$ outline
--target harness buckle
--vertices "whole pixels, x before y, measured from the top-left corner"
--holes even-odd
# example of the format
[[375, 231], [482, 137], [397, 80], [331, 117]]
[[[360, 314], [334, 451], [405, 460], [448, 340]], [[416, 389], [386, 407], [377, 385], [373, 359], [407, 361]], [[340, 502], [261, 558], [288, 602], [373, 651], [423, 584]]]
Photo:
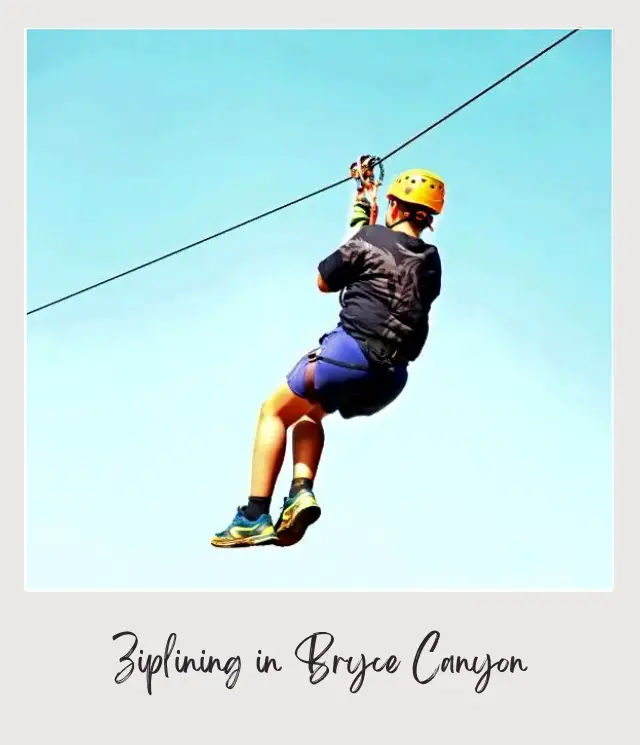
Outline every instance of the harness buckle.
[[368, 339], [365, 345], [368, 353], [380, 362], [385, 362], [389, 364], [398, 363], [403, 364], [408, 361], [401, 353], [400, 347], [396, 346], [393, 349], [384, 342], [378, 339]]

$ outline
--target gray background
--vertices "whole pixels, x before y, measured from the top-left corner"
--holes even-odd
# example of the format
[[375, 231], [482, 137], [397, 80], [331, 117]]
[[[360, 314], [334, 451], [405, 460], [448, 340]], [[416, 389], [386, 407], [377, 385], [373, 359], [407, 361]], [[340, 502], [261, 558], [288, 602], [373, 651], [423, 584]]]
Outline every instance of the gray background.
[[[637, 497], [633, 428], [638, 419], [637, 279], [640, 274], [633, 230], [637, 176], [637, 99], [622, 94], [635, 87], [630, 65], [615, 64], [616, 155], [615, 222], [615, 525], [615, 591], [604, 593], [25, 593], [23, 571], [24, 418], [19, 395], [24, 393], [24, 351], [23, 170], [24, 97], [22, 75], [24, 27], [129, 26], [235, 26], [250, 18], [252, 26], [294, 24], [305, 27], [303, 6], [295, 19], [269, 6], [259, 12], [236, 6], [236, 17], [198, 13], [196, 3], [182, 2], [169, 11], [146, 12], [142, 3], [114, 1], [96, 8], [68, 2], [47, 6], [24, 2], [9, 23], [3, 10], [0, 45], [3, 103], [0, 173], [4, 255], [0, 297], [4, 350], [0, 391], [3, 558], [3, 727], [7, 743], [29, 743], [49, 737], [66, 743], [139, 742], [175, 743], [232, 737], [237, 742], [382, 742], [408, 737], [418, 741], [516, 743], [624, 743], [638, 741], [638, 728], [632, 713], [636, 707], [638, 654], [635, 588]], [[220, 673], [155, 676], [153, 697], [147, 695], [139, 672], [120, 687], [113, 683], [124, 644], [111, 642], [112, 635], [127, 628], [137, 633], [146, 652], [161, 653], [168, 634], [175, 630], [184, 653], [243, 656], [243, 666], [237, 686], [229, 692]], [[411, 679], [411, 660], [422, 637], [435, 627], [443, 635], [436, 655], [519, 655], [530, 669], [512, 676], [495, 674], [483, 695], [474, 694], [474, 675], [440, 675], [424, 688]], [[303, 666], [292, 655], [297, 644], [313, 631], [329, 631], [336, 636], [335, 651], [339, 655], [396, 656], [403, 662], [395, 676], [368, 673], [360, 693], [349, 694], [350, 675], [340, 673], [312, 687]], [[516, 21], [520, 6], [506, 15], [498, 4], [464, 8], [420, 5], [425, 24], [447, 28], [464, 15], [465, 25], [542, 27], [611, 26], [614, 19], [589, 14], [600, 3], [571, 3], [581, 16], [559, 15], [564, 3], [536, 3], [537, 18]], [[324, 3], [312, 12], [320, 26], [363, 24], [362, 7]], [[635, 45], [631, 16], [614, 35], [616, 54], [627, 63]], [[257, 648], [277, 658], [284, 671], [258, 676], [253, 665]], [[367, 18], [384, 23], [383, 3], [370, 3]], [[399, 21], [407, 18], [408, 2]]]

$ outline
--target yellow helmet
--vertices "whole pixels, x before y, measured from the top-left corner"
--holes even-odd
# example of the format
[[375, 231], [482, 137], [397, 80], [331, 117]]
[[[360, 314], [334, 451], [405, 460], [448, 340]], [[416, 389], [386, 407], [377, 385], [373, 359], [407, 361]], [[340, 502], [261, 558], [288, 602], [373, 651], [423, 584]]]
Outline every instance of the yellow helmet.
[[423, 206], [431, 210], [436, 214], [440, 214], [444, 208], [445, 185], [442, 179], [434, 173], [420, 169], [412, 169], [401, 173], [391, 184], [387, 193], [387, 198], [395, 198], [401, 202]]

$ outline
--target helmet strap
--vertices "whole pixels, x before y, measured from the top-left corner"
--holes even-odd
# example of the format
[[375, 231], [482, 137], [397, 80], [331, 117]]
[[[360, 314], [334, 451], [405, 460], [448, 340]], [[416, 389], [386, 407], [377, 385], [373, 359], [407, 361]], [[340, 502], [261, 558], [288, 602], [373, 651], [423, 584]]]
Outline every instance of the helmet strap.
[[[407, 222], [411, 222], [421, 231], [427, 228], [433, 231], [432, 224], [432, 219], [429, 221], [429, 216], [433, 217], [432, 213], [428, 210], [418, 209], [413, 210], [401, 208], [398, 202], [396, 200], [395, 204], [402, 213], [404, 217], [391, 224], [387, 224], [388, 229], [392, 229], [398, 225]], [[423, 223], [425, 227], [421, 227]]]

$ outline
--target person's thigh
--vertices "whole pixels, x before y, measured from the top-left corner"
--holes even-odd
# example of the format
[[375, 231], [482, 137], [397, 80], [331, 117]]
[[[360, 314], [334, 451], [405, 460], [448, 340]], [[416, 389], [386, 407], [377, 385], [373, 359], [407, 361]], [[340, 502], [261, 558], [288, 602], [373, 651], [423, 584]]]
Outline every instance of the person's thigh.
[[[287, 384], [293, 393], [318, 406], [326, 415], [338, 411], [344, 419], [360, 416], [370, 416], [384, 409], [398, 397], [406, 385], [408, 377], [407, 366], [399, 366], [387, 370], [371, 364], [359, 344], [340, 327], [323, 336], [318, 348], [301, 358], [287, 377]], [[310, 376], [308, 366], [312, 366]]]
[[387, 371], [372, 372], [367, 379], [353, 383], [344, 393], [339, 404], [338, 411], [344, 419], [348, 419], [360, 416], [371, 416], [383, 410], [399, 397], [408, 382], [408, 372], [406, 367], [397, 367]]
[[[336, 411], [340, 403], [342, 390], [349, 383], [366, 377], [368, 361], [356, 341], [339, 327], [321, 337], [320, 345], [302, 357], [288, 374], [286, 383], [294, 394], [319, 406], [325, 415]], [[344, 364], [335, 364], [326, 359]]]

